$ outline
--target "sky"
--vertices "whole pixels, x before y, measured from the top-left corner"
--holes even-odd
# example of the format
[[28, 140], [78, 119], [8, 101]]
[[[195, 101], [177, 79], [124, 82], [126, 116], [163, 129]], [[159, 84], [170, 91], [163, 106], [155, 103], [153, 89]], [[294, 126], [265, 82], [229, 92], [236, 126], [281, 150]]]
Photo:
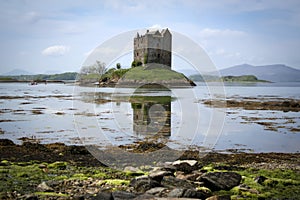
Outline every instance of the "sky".
[[[148, 28], [160, 29], [168, 27], [172, 31], [185, 35], [202, 47], [218, 69], [246, 63], [254, 65], [283, 64], [300, 69], [300, 0], [220, 0], [216, 1], [208, 0], [166, 0], [162, 1], [130, 0], [0, 0], [0, 53], [0, 74], [16, 69], [20, 69], [35, 73], [55, 72], [78, 71], [82, 66], [88, 55], [97, 47], [113, 37], [122, 33], [138, 29]], [[125, 67], [129, 63], [120, 63]]]

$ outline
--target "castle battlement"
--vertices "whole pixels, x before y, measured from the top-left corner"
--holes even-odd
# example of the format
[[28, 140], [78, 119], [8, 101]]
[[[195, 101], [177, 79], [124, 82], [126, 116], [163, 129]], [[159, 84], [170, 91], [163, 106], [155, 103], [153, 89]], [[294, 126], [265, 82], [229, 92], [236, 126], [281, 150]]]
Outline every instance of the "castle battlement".
[[139, 32], [134, 39], [134, 59], [136, 62], [139, 61], [143, 63], [143, 65], [147, 64], [148, 63], [157, 63], [169, 66], [171, 69], [172, 40], [172, 36], [169, 30], [168, 29], [164, 29], [160, 32], [159, 30], [153, 31], [146, 30], [148, 31], [143, 35], [139, 35]]

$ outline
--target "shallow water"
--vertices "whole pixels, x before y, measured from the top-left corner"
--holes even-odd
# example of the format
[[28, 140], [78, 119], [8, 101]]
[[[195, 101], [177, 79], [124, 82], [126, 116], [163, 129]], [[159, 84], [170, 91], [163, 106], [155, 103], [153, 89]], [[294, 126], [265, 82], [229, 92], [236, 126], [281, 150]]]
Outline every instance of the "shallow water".
[[[222, 92], [223, 88], [219, 86], [207, 87], [203, 82], [194, 88], [165, 90], [147, 89], [113, 88], [93, 88], [59, 84], [52, 84], [31, 86], [24, 83], [0, 83], [0, 127], [2, 131], [0, 138], [8, 138], [18, 143], [24, 140], [38, 140], [43, 143], [62, 142], [68, 144], [93, 144], [103, 147], [114, 145], [126, 144], [141, 140], [150, 139], [160, 140], [172, 148], [185, 149], [194, 146], [222, 151], [230, 149], [238, 149], [242, 151], [259, 152], [299, 152], [300, 132], [294, 131], [300, 128], [300, 112], [287, 112], [268, 110], [245, 110], [238, 108], [215, 108], [204, 105], [203, 100], [213, 98], [223, 98]], [[225, 86], [226, 98], [234, 99], [255, 98], [273, 99], [280, 98], [287, 98], [300, 99], [299, 83], [267, 84], [242, 85], [232, 84]], [[270, 122], [271, 126], [266, 126], [263, 122]]]

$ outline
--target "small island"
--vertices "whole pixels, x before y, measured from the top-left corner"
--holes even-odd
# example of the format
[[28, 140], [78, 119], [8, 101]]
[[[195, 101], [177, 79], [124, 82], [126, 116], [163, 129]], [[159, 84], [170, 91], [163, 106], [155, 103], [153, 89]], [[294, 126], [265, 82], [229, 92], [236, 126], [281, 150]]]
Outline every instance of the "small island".
[[172, 51], [172, 35], [168, 29], [164, 29], [161, 31], [149, 31], [148, 29], [145, 35], [139, 35], [139, 32], [134, 39], [134, 59], [130, 69], [111, 69], [106, 72], [101, 78], [98, 85], [102, 87], [107, 86], [134, 87], [144, 85], [142, 86], [159, 87], [189, 87], [197, 85], [191, 80], [181, 73], [179, 73], [171, 69]]
[[254, 83], [259, 82], [266, 83], [270, 83], [270, 81], [264, 80], [259, 80], [256, 76], [252, 75], [230, 76], [220, 76], [222, 77], [211, 75], [201, 75], [197, 74], [195, 75], [191, 75], [189, 78], [194, 81], [199, 82], [229, 82], [246, 83]]

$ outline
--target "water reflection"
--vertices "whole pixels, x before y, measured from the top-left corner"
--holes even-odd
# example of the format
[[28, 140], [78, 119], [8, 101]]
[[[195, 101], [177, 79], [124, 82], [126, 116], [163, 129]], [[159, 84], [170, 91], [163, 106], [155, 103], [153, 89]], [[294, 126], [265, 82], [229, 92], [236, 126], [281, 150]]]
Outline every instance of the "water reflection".
[[134, 133], [138, 135], [151, 136], [158, 134], [164, 136], [171, 136], [171, 96], [131, 96], [130, 100], [133, 111], [133, 129]]

